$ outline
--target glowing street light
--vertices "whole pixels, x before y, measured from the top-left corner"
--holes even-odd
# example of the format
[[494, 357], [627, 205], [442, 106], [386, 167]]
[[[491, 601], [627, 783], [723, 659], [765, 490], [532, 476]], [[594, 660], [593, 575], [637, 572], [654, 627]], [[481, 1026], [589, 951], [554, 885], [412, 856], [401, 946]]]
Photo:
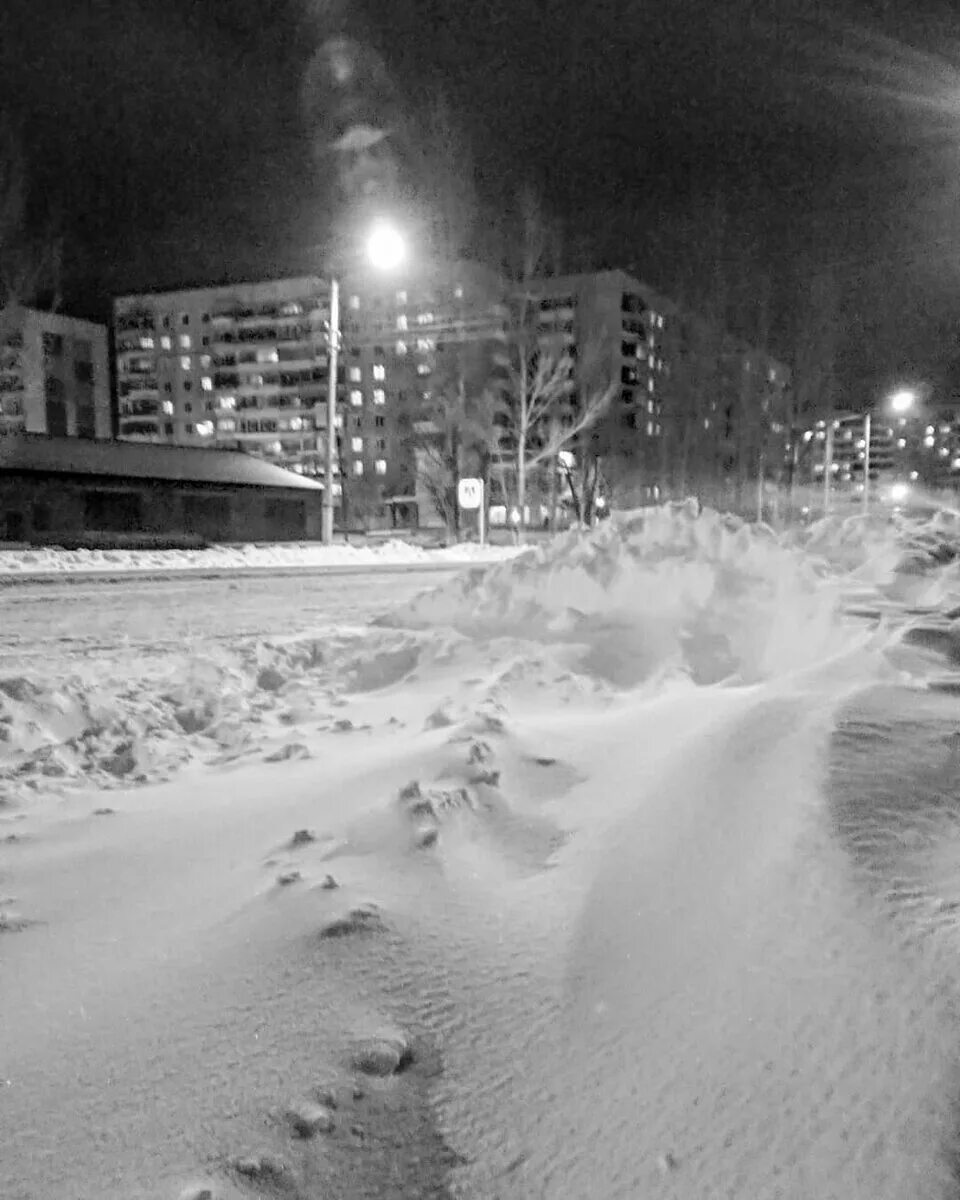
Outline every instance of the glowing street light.
[[[327, 430], [325, 452], [325, 476], [322, 509], [322, 540], [324, 544], [332, 544], [334, 533], [334, 496], [333, 481], [335, 462], [335, 439], [339, 353], [341, 336], [340, 303], [340, 283], [335, 273], [330, 279], [330, 312], [328, 342]], [[400, 231], [388, 221], [382, 219], [375, 222], [367, 236], [366, 253], [370, 265], [379, 270], [390, 271], [400, 265], [406, 257], [406, 243]]]
[[367, 255], [371, 265], [380, 270], [388, 271], [396, 269], [406, 258], [406, 243], [400, 231], [389, 222], [382, 220], [374, 224], [367, 241]]
[[900, 389], [892, 394], [889, 399], [889, 404], [892, 411], [901, 414], [910, 411], [915, 405], [917, 401], [917, 393], [911, 389]]

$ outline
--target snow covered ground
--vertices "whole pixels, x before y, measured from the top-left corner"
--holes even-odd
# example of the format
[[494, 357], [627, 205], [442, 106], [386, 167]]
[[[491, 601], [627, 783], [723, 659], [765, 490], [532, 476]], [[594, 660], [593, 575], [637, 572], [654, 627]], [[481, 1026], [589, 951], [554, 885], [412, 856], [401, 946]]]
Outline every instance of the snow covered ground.
[[314, 543], [245, 544], [212, 546], [205, 549], [134, 550], [121, 548], [100, 550], [39, 547], [0, 550], [0, 580], [59, 574], [79, 575], [139, 572], [155, 574], [191, 571], [268, 570], [307, 568], [367, 568], [420, 565], [459, 565], [502, 561], [518, 553], [515, 547], [466, 543], [437, 548], [431, 548], [395, 539], [358, 544], [339, 543], [330, 547]]
[[20, 587], [0, 592], [0, 1189], [3, 1200], [125, 1200], [455, 1196], [491, 1200], [749, 1197], [753, 1200], [938, 1200], [958, 1194], [960, 824], [954, 787], [960, 760], [960, 539], [951, 513], [924, 523], [837, 520], [786, 539], [686, 505], [624, 516], [589, 535], [569, 534], [506, 563], [446, 574], [141, 579]]

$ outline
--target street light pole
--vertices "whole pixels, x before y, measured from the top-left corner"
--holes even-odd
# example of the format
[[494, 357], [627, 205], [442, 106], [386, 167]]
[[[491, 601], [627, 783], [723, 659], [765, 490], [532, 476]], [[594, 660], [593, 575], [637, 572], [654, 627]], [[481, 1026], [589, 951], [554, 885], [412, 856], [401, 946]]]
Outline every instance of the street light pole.
[[826, 423], [824, 462], [824, 516], [829, 513], [831, 501], [831, 493], [834, 450], [834, 422], [831, 417]]
[[863, 514], [867, 515], [869, 508], [870, 470], [872, 426], [872, 414], [868, 411], [864, 417], [864, 438], [865, 442], [864, 453]]
[[322, 542], [326, 545], [332, 544], [334, 533], [334, 514], [335, 508], [334, 485], [335, 449], [339, 346], [340, 338], [340, 307], [339, 280], [333, 275], [330, 280], [330, 314], [328, 326], [328, 381], [327, 404], [327, 430], [326, 434], [324, 492], [322, 500]]

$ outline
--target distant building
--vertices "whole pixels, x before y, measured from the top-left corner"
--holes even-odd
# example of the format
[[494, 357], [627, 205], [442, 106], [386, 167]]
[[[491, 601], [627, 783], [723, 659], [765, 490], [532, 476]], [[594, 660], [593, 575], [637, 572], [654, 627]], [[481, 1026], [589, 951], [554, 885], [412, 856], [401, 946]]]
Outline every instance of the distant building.
[[100, 544], [191, 539], [209, 541], [283, 541], [317, 538], [321, 529], [322, 485], [248, 455], [192, 448], [16, 434], [0, 439], [0, 541], [70, 544]]
[[[324, 474], [328, 370], [329, 283], [316, 276], [120, 297], [113, 302], [120, 438], [158, 443], [242, 449], [309, 476]], [[388, 278], [370, 275], [341, 282], [341, 359], [338, 374], [338, 473], [343, 472], [345, 502], [369, 517], [387, 520], [391, 509], [431, 507], [417, 485], [418, 471], [400, 445], [399, 418], [429, 392], [439, 356], [450, 352], [457, 342], [474, 342], [495, 333], [500, 284], [496, 274], [474, 264], [460, 263]]]
[[105, 438], [111, 436], [110, 377], [106, 327], [61, 314], [15, 307], [4, 312], [0, 318], [0, 434], [21, 432], [85, 438]]

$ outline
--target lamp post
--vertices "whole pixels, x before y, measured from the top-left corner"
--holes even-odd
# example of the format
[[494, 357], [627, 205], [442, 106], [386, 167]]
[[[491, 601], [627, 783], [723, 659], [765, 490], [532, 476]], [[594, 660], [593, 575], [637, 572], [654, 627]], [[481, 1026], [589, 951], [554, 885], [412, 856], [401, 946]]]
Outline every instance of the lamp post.
[[328, 385], [327, 398], [324, 489], [322, 500], [322, 541], [326, 546], [333, 543], [335, 502], [334, 491], [335, 441], [340, 329], [340, 292], [338, 279], [334, 274], [330, 281], [330, 311], [328, 339]]
[[[322, 519], [321, 534], [323, 544], [329, 545], [333, 543], [335, 503], [333, 478], [336, 461], [336, 423], [339, 357], [341, 334], [340, 295], [340, 279], [332, 272], [330, 280], [330, 314], [328, 328], [328, 387], [327, 391], [324, 493], [322, 500]], [[395, 227], [385, 220], [379, 220], [371, 226], [366, 245], [367, 259], [376, 269], [387, 271], [396, 268], [405, 259], [406, 249], [403, 237]]]

